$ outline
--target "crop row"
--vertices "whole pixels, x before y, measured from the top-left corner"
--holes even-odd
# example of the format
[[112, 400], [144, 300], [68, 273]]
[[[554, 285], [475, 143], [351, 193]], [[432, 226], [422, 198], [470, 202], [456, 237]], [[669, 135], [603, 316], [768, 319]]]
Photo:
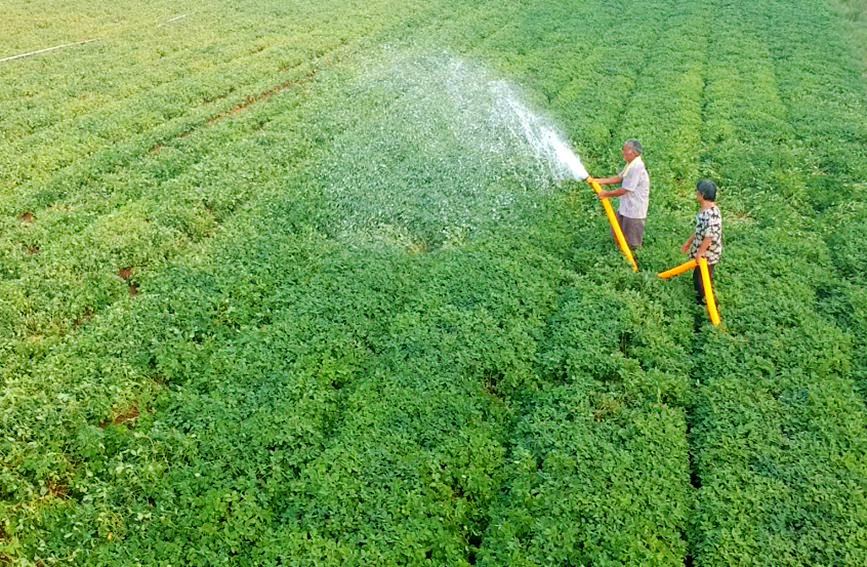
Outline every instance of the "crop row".
[[[80, 36], [103, 35], [106, 45], [29, 60], [1, 68], [12, 79], [4, 84], [4, 95], [19, 103], [4, 119], [4, 133], [32, 143], [32, 135], [47, 127], [62, 126], [61, 132], [88, 115], [120, 110], [134, 102], [141, 106], [162, 92], [155, 87], [171, 85], [182, 79], [174, 88], [176, 96], [188, 96], [197, 89], [213, 87], [221, 72], [243, 73], [245, 65], [254, 64], [275, 74], [296, 65], [299, 60], [320, 57], [331, 40], [349, 38], [346, 27], [323, 32], [323, 22], [345, 13], [346, 8], [338, 3], [319, 4], [316, 8], [304, 1], [291, 4], [270, 6], [267, 15], [262, 7], [241, 3], [230, 7], [217, 3], [180, 14], [188, 16], [172, 26], [157, 26], [153, 16], [162, 10], [145, 11], [120, 8], [119, 13], [105, 16], [108, 20], [119, 20], [121, 29], [114, 29], [109, 23], [107, 31], [88, 29], [94, 23], [77, 22]], [[377, 18], [383, 4], [372, 4], [369, 12], [353, 14], [353, 29], [357, 31], [371, 26], [369, 20]], [[173, 100], [159, 100], [161, 109], [174, 110]], [[230, 94], [235, 88], [208, 96], [214, 99]], [[380, 18], [380, 25], [387, 25], [389, 18]], [[269, 60], [270, 68], [263, 66], [261, 59]], [[182, 84], [188, 92], [179, 92]], [[236, 79], [235, 87], [243, 87]]]
[[[275, 92], [233, 116], [218, 104], [163, 131], [144, 132], [118, 157], [109, 151], [81, 161], [74, 184], [32, 185], [9, 211], [31, 202], [36, 222], [16, 218], [2, 262], [6, 320], [0, 428], [0, 559], [68, 560], [75, 563], [330, 564], [721, 564], [745, 562], [859, 564], [864, 556], [865, 410], [852, 382], [863, 370], [850, 304], [864, 306], [856, 250], [830, 251], [824, 239], [833, 215], [814, 223], [800, 206], [811, 193], [797, 170], [801, 151], [778, 146], [810, 123], [779, 87], [785, 78], [757, 30], [783, 6], [762, 2], [743, 13], [726, 4], [678, 6], [661, 0], [622, 10], [625, 3], [466, 6], [445, 2], [410, 15], [405, 7], [383, 22], [332, 28], [340, 60], [311, 76], [304, 88]], [[532, 101], [566, 124], [595, 174], [616, 166], [621, 138], [637, 136], [645, 142], [656, 191], [640, 275], [624, 270], [589, 191], [584, 186], [532, 187], [519, 159], [502, 169], [478, 165], [484, 125], [449, 121], [446, 93], [462, 89], [461, 109], [475, 109], [471, 95], [484, 89], [467, 76], [448, 74], [452, 54], [429, 53], [440, 43], [526, 85]], [[718, 279], [727, 331], [707, 329], [701, 311], [692, 309], [688, 282], [657, 282], [652, 273], [676, 260], [676, 244], [690, 229], [692, 183], [704, 174], [721, 184], [729, 248]], [[781, 50], [801, 28], [787, 18], [768, 43]], [[264, 67], [248, 75], [255, 94], [274, 86]], [[129, 84], [130, 102], [149, 88], [146, 81]], [[606, 32], [619, 26], [634, 30], [630, 42]]]
[[[162, 477], [164, 490], [192, 491], [183, 505], [159, 515], [160, 522], [147, 523], [151, 536], [158, 535], [163, 545], [146, 544], [156, 553], [202, 562], [225, 554], [226, 548], [239, 549], [232, 538], [259, 533], [258, 525], [242, 527], [218, 515], [226, 506], [221, 494], [200, 492], [206, 486], [218, 486], [226, 467], [206, 465], [205, 457], [218, 458], [232, 470], [246, 459], [259, 468], [256, 459], [225, 450], [230, 446], [241, 448], [250, 446], [230, 435], [234, 423], [244, 422], [247, 415], [230, 412], [245, 397], [238, 387], [245, 377], [251, 382], [249, 389], [259, 391], [265, 361], [277, 352], [287, 352], [289, 344], [257, 329], [245, 340], [246, 332], [228, 346], [224, 355], [209, 352], [207, 356], [197, 357], [198, 345], [223, 342], [221, 335], [207, 337], [212, 328], [201, 321], [208, 298], [208, 277], [193, 278], [181, 267], [161, 281], [160, 275], [142, 283], [145, 291], [135, 309], [109, 311], [64, 348], [56, 350], [32, 374], [49, 385], [40, 396], [24, 387], [25, 375], [8, 384], [16, 395], [6, 399], [15, 403], [4, 416], [4, 427], [21, 440], [39, 441], [40, 453], [31, 453], [22, 445], [8, 447], [5, 484], [13, 501], [33, 502], [36, 514], [22, 517], [39, 522], [36, 526], [25, 523], [7, 526], [5, 531], [36, 555], [57, 556], [69, 541], [87, 548], [124, 538], [132, 517], [118, 514], [113, 510], [136, 510], [136, 521], [146, 520], [150, 508], [178, 501], [167, 492], [156, 498], [150, 486], [143, 502], [128, 502], [129, 495]], [[321, 350], [280, 361], [287, 367], [271, 363], [278, 377], [270, 401], [250, 393], [244, 411], [277, 403], [281, 420], [296, 420], [305, 433], [328, 429], [336, 411], [325, 393], [320, 407], [318, 400], [306, 405], [300, 402], [306, 392], [284, 401], [280, 380], [298, 379], [297, 387], [302, 387], [302, 374], [324, 367], [327, 379], [321, 385], [326, 392], [337, 391], [347, 375], [342, 362], [327, 363], [328, 351], [339, 357], [353, 340], [346, 331], [323, 326], [323, 322], [354, 313], [334, 300], [362, 301], [363, 294], [349, 294], [346, 284], [358, 285], [360, 292], [371, 285], [371, 275], [391, 273], [372, 266], [369, 257], [352, 260], [362, 267], [366, 278], [335, 279], [342, 265], [323, 275], [322, 286], [310, 280], [317, 265], [298, 261], [275, 230], [266, 230], [259, 249], [249, 241], [261, 226], [282, 227], [289, 242], [298, 224], [291, 220], [310, 213], [314, 203], [308, 201], [300, 212], [297, 206], [283, 205], [276, 216], [267, 211], [273, 203], [263, 202], [248, 217], [248, 226], [235, 222], [236, 234], [222, 237], [224, 242], [240, 241], [241, 245], [232, 244], [227, 258], [213, 259], [230, 280], [214, 309], [217, 329], [243, 330], [243, 321], [262, 313], [277, 320], [278, 335], [284, 332], [300, 333], [307, 345], [322, 341]], [[143, 428], [148, 428], [148, 391], [161, 391], [163, 383], [184, 387], [191, 375], [202, 378], [198, 388], [230, 388], [209, 400], [186, 396], [184, 390], [170, 393], [165, 410], [171, 426], [176, 418], [181, 435], [204, 437], [202, 455], [164, 455], [171, 442], [161, 443], [160, 431], [144, 439], [126, 425], [140, 418]], [[301, 270], [291, 303], [300, 306], [282, 313], [263, 301], [272, 293], [278, 296], [293, 268]], [[166, 537], [164, 525], [183, 528], [173, 510], [183, 513], [191, 506], [202, 511], [200, 516], [186, 517], [191, 529], [173, 531], [180, 540], [176, 545]], [[209, 528], [199, 546], [191, 544], [212, 513], [221, 530], [227, 530], [227, 539], [215, 539]], [[277, 279], [269, 280], [249, 267], [238, 266], [238, 258], [246, 258]], [[247, 434], [267, 443], [259, 455], [269, 460], [267, 433], [256, 428]], [[309, 310], [317, 317], [306, 327], [300, 325], [297, 309]], [[394, 308], [392, 293], [371, 288], [376, 304], [382, 305], [385, 295]], [[302, 282], [312, 284], [319, 292], [325, 313], [317, 313], [316, 299]], [[194, 422], [203, 403], [212, 428]], [[287, 439], [288, 459], [304, 459]], [[232, 372], [239, 351], [243, 353], [247, 364]], [[30, 414], [43, 426], [34, 430], [31, 419], [20, 421], [15, 418]], [[143, 472], [125, 485], [121, 472]], [[135, 534], [130, 534], [128, 554], [137, 550]], [[275, 474], [292, 464], [274, 461]], [[258, 356], [249, 346], [263, 340]], [[176, 463], [177, 470], [164, 473], [168, 462]], [[39, 543], [31, 538], [40, 533], [49, 535]], [[186, 457], [192, 463], [191, 469], [180, 468]], [[174, 327], [172, 314], [179, 311], [179, 325]], [[143, 453], [154, 458], [144, 463], [138, 460]], [[250, 290], [250, 304], [246, 305], [244, 289]], [[317, 426], [317, 411], [325, 418]], [[205, 476], [206, 484], [191, 480]], [[202, 474], [202, 468], [212, 471], [213, 475]], [[113, 553], [110, 545], [101, 552]], [[215, 370], [207, 370], [216, 359]], [[42, 493], [49, 501], [40, 503]], [[91, 559], [98, 561], [100, 550]]]
[[[315, 147], [328, 141], [324, 135], [313, 141], [292, 111], [299, 105], [301, 116], [314, 112], [300, 87], [282, 95], [279, 105], [256, 105], [238, 119], [217, 123], [148, 152], [163, 135], [138, 137], [119, 153], [106, 153], [101, 165], [83, 159], [76, 174], [67, 171], [49, 185], [39, 185], [37, 195], [19, 194], [6, 201], [8, 215], [4, 246], [8, 254], [3, 266], [6, 293], [4, 338], [11, 339], [4, 350], [21, 347], [30, 354], [48, 349], [44, 339], [55, 339], [90, 319], [94, 314], [125, 295], [130, 284], [137, 286], [143, 270], [155, 270], [200, 240], [208, 238], [242, 204], [270, 190], [279, 191], [279, 180]], [[295, 70], [300, 79], [308, 78], [317, 68], [314, 63]], [[33, 217], [16, 218], [22, 209]], [[270, 130], [264, 125], [276, 119]]]
[[[770, 45], [776, 61], [775, 71], [780, 87], [780, 96], [786, 106], [788, 121], [794, 129], [799, 162], [806, 164], [798, 173], [803, 176], [804, 190], [803, 201], [814, 208], [836, 273], [833, 281], [824, 282], [818, 294], [825, 298], [820, 310], [832, 313], [842, 327], [848, 330], [852, 341], [852, 374], [863, 397], [867, 401], [867, 333], [865, 329], [865, 300], [863, 276], [867, 268], [860, 250], [859, 237], [867, 228], [867, 210], [860, 196], [867, 176], [867, 123], [863, 118], [866, 101], [863, 90], [863, 76], [847, 36], [839, 33], [834, 15], [809, 3], [792, 6], [776, 6], [763, 17], [786, 23]], [[795, 38], [819, 31], [824, 39], [821, 48], [809, 46]], [[815, 15], [811, 20], [798, 17], [800, 8], [810, 9]], [[837, 62], [829, 66], [828, 60]]]
[[[648, 13], [635, 12], [633, 17], [644, 22], [647, 32], [631, 37], [635, 51], [602, 42], [603, 55], [587, 71], [573, 76], [551, 104], [575, 128], [590, 168], [602, 176], [619, 165], [618, 147], [624, 138], [637, 137], [644, 142], [654, 179], [655, 192], [648, 243], [638, 256], [647, 276], [633, 277], [623, 272], [596, 204], [583, 186], [569, 200], [578, 219], [571, 266], [581, 276], [565, 285], [538, 356], [538, 386], [520, 395], [506, 492], [492, 509], [480, 559], [489, 565], [586, 564], [682, 564], [688, 553], [688, 530], [692, 499], [687, 423], [690, 395], [692, 315], [685, 294], [675, 295], [652, 279], [652, 271], [670, 261], [674, 238], [686, 229], [671, 210], [682, 207], [686, 177], [693, 180], [698, 163], [694, 156], [698, 136], [684, 137], [676, 135], [700, 125], [701, 76], [705, 54], [699, 41], [705, 23], [699, 7], [668, 13], [665, 5], [647, 5]], [[666, 121], [654, 120], [645, 109], [660, 107]], [[617, 93], [616, 97], [593, 87], [594, 80]], [[672, 75], [685, 75], [693, 80], [671, 81]]]
[[[831, 564], [862, 564], [867, 558], [867, 517], [864, 513], [866, 472], [863, 456], [867, 448], [866, 411], [854, 388], [852, 330], [839, 326], [821, 307], [820, 295], [834, 280], [833, 262], [818, 222], [812, 218], [808, 203], [817, 187], [808, 186], [800, 169], [802, 151], [790, 141], [828, 135], [831, 148], [847, 135], [844, 131], [822, 133], [822, 124], [807, 124], [784, 103], [795, 73], [781, 70], [792, 62], [771, 57], [768, 45], [791, 44], [793, 19], [804, 20], [814, 34], [832, 34], [832, 28], [820, 25], [824, 12], [759, 3], [746, 12], [721, 5], [713, 11], [716, 33], [710, 42], [717, 61], [708, 74], [706, 121], [717, 135], [708, 139], [704, 157], [727, 190], [724, 200], [729, 210], [744, 212], [742, 222], [730, 223], [728, 256], [724, 312], [731, 333], [706, 333], [697, 352], [696, 377], [702, 379], [695, 403], [694, 448], [700, 484], [695, 519], [697, 563], [719, 566], [748, 561], [778, 565]], [[770, 41], [762, 22], [770, 18], [777, 22]], [[797, 18], [777, 19], [778, 11], [796, 10]]]
[[[17, 135], [4, 146], [5, 159], [3, 184], [11, 189], [26, 183], [31, 192], [56, 177], [59, 171], [68, 178], [68, 167], [88, 166], [88, 172], [99, 168], [100, 156], [116, 156], [115, 145], [129, 143], [130, 138], [144, 143], [151, 140], [154, 131], [182, 133], [212, 117], [245, 104], [249, 98], [278, 85], [296, 81], [323, 58], [327, 62], [329, 53], [343, 46], [350, 37], [363, 38], [387, 33], [392, 19], [375, 15], [388, 7], [388, 2], [366, 6], [364, 15], [345, 12], [346, 8], [340, 4], [308, 14], [306, 19], [294, 11], [281, 15], [287, 21], [282, 35], [270, 34], [260, 38], [252, 34], [250, 29], [261, 15], [255, 12], [242, 14], [241, 19], [255, 17], [250, 24], [239, 27], [243, 32], [234, 51], [212, 53], [206, 48], [179, 50], [176, 57], [199, 66], [165, 74], [171, 67], [151, 53], [164, 43], [161, 30], [147, 30], [141, 43], [131, 39], [110, 46], [112, 57], [131, 62], [132, 67], [155, 68], [163, 71], [129, 92], [121, 93], [109, 100], [94, 99], [87, 108], [78, 113], [65, 113], [62, 119], [29, 135]], [[73, 73], [56, 72], [49, 75], [54, 81], [52, 92], [73, 90], [66, 96], [102, 90], [100, 83], [111, 81], [103, 76], [105, 66], [113, 64], [102, 56], [99, 60], [82, 62], [80, 69]], [[335, 11], [344, 15], [353, 24], [325, 33], [321, 19], [332, 20]], [[41, 74], [31, 78], [19, 72], [9, 84], [38, 88], [45, 80]], [[436, 14], [432, 4], [412, 15]], [[61, 89], [57, 82], [70, 81], [69, 89]], [[131, 81], [119, 76], [118, 81], [125, 85]], [[209, 35], [215, 33], [204, 28], [200, 33]], [[162, 140], [151, 141], [151, 147]]]

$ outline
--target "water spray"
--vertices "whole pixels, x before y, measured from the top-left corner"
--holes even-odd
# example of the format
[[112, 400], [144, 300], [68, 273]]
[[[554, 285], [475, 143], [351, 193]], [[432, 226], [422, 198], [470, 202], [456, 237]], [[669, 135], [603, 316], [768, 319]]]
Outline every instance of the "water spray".
[[[603, 190], [597, 181], [591, 177], [577, 155], [570, 146], [556, 130], [542, 120], [522, 103], [505, 83], [500, 83], [498, 87], [500, 98], [505, 101], [508, 111], [516, 117], [521, 134], [540, 159], [560, 166], [557, 175], [560, 179], [569, 178], [587, 182], [597, 195]], [[637, 264], [625, 238], [612, 206], [608, 198], [600, 199], [619, 248], [636, 273], [638, 270]]]
[[[597, 194], [601, 191], [566, 138], [547, 117], [532, 110], [514, 84], [498, 79], [482, 67], [449, 54], [419, 55], [387, 55], [384, 66], [377, 65], [361, 75], [355, 89], [355, 100], [370, 107], [389, 99], [390, 111], [374, 128], [359, 136], [358, 132], [333, 142], [336, 167], [327, 172], [324, 183], [328, 197], [335, 202], [339, 220], [329, 225], [355, 242], [365, 239], [399, 243], [413, 249], [418, 241], [434, 246], [461, 241], [476, 228], [473, 215], [494, 215], [501, 218], [520, 196], [514, 189], [539, 190], [567, 180], [587, 181]], [[608, 198], [601, 201], [618, 246], [636, 272], [638, 268]], [[391, 181], [383, 176], [384, 171], [395, 178]]]

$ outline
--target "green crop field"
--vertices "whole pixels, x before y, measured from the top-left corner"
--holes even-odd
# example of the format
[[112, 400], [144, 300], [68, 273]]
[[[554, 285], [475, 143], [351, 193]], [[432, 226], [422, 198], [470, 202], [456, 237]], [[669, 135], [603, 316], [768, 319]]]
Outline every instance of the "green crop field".
[[[299, 0], [56, 2], [0, 1], [0, 565], [486, 565], [867, 566], [867, 60], [865, 3], [857, 0], [535, 1]], [[653, 185], [645, 242], [634, 274], [612, 243], [606, 219], [588, 184], [566, 179], [523, 144], [503, 100], [517, 100], [570, 141], [593, 176], [611, 175], [621, 167], [620, 147], [627, 137], [641, 140]], [[704, 176], [719, 184], [727, 247], [715, 281], [724, 324], [713, 328], [695, 301], [689, 275], [663, 282], [655, 274], [683, 261], [679, 247], [694, 228], [696, 180]]]

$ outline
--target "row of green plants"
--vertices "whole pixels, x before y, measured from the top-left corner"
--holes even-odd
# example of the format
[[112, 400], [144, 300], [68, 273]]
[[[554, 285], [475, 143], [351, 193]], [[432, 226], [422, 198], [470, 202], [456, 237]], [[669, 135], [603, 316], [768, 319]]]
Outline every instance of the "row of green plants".
[[[221, 236], [223, 250], [186, 259], [197, 266], [141, 275], [142, 293], [132, 308], [121, 304], [96, 318], [61, 349], [55, 349], [32, 373], [38, 379], [52, 382], [40, 392], [15, 383], [18, 396], [3, 422], [24, 444], [8, 446], [5, 484], [14, 523], [5, 527], [11, 551], [25, 557], [72, 558], [89, 563], [135, 557], [208, 564], [226, 558], [228, 553], [249, 554], [273, 554], [308, 546], [314, 528], [284, 534], [294, 504], [289, 496], [302, 490], [297, 502], [316, 510], [327, 494], [309, 496], [313, 481], [294, 481], [293, 493], [285, 493], [294, 468], [299, 475], [306, 461], [303, 446], [311, 442], [310, 455], [319, 455], [323, 445], [314, 438], [337, 428], [340, 411], [333, 401], [356, 371], [375, 368], [364, 360], [370, 347], [355, 341], [370, 341], [357, 312], [369, 306], [378, 320], [396, 306], [390, 290], [371, 287], [374, 277], [389, 283], [399, 264], [374, 265], [374, 253], [344, 258], [320, 238], [301, 235], [295, 253], [291, 244], [296, 232], [309, 233], [318, 201], [303, 192], [308, 176], [283, 173], [279, 186], [268, 192]], [[292, 140], [277, 123], [270, 129], [268, 142], [287, 145]], [[383, 544], [370, 553], [419, 555], [420, 551]], [[333, 535], [308, 553], [326, 553], [335, 545]], [[308, 198], [301, 206], [284, 191], [294, 180], [297, 196]], [[263, 470], [276, 476], [267, 487], [258, 482]], [[297, 441], [281, 426], [286, 423], [297, 423]], [[408, 459], [411, 446], [395, 450], [395, 459]], [[409, 538], [413, 532], [393, 521], [389, 526]], [[463, 399], [450, 390], [444, 390], [444, 403]], [[345, 361], [347, 348], [359, 351], [356, 362]], [[285, 291], [293, 270], [298, 270], [297, 285]], [[425, 544], [446, 547], [447, 542], [427, 537]], [[316, 269], [330, 263], [331, 269], [316, 279]], [[271, 389], [263, 389], [263, 371], [273, 382]], [[215, 299], [213, 322], [205, 305]], [[298, 397], [289, 396], [284, 386], [298, 389]], [[407, 390], [397, 390], [394, 399], [407, 398]], [[367, 406], [369, 393], [355, 405]], [[353, 264], [359, 273], [343, 271]], [[262, 418], [248, 422], [250, 412]], [[319, 247], [324, 259], [316, 263]], [[285, 547], [287, 537], [297, 545]], [[249, 514], [238, 511], [249, 504]], [[304, 374], [312, 375], [304, 387]]]
[[[848, 330], [852, 341], [852, 374], [863, 397], [867, 400], [867, 336], [864, 331], [864, 306], [863, 277], [865, 265], [858, 238], [867, 227], [864, 200], [860, 198], [867, 172], [867, 160], [855, 148], [863, 147], [867, 138], [867, 125], [862, 117], [865, 100], [862, 69], [858, 63], [858, 51], [848, 35], [837, 33], [834, 16], [821, 10], [816, 21], [802, 20], [795, 9], [780, 7], [767, 16], [785, 22], [785, 33], [776, 37], [771, 47], [778, 63], [776, 72], [787, 114], [798, 141], [798, 160], [807, 165], [800, 171], [804, 178], [804, 194], [801, 200], [812, 206], [818, 218], [818, 227], [825, 241], [835, 270], [833, 279], [822, 283], [818, 292], [823, 303], [819, 311], [832, 313], [841, 327]], [[812, 49], [794, 38], [817, 29], [825, 31], [826, 40], [822, 49]], [[839, 65], [827, 65], [829, 59], [840, 61]]]
[[[358, 44], [342, 47], [336, 38], [331, 46], [340, 50], [324, 63], [313, 59], [276, 77], [255, 67], [256, 83], [232, 87], [245, 89], [218, 107], [198, 107], [191, 113], [133, 137], [119, 146], [110, 147], [63, 170], [46, 183], [31, 183], [3, 200], [3, 298], [4, 332], [0, 339], [3, 353], [21, 350], [37, 355], [111, 304], [126, 296], [143, 270], [156, 270], [201, 241], [208, 239], [233, 212], [263, 190], [263, 181], [271, 180], [271, 187], [315, 146], [327, 143], [324, 138], [312, 140], [289, 111], [303, 104], [305, 86], [318, 70], [361, 48]], [[288, 85], [279, 106], [255, 104], [234, 116], [231, 106], [266, 91], [278, 81]], [[285, 136], [278, 141], [260, 135], [264, 124], [279, 118]], [[359, 41], [371, 41], [365, 34], [388, 27], [387, 19], [367, 29], [357, 22]], [[124, 122], [111, 113], [95, 113], [99, 122], [112, 126]], [[175, 81], [164, 87], [174, 97], [185, 92], [186, 83]], [[139, 112], [135, 99], [123, 111]], [[225, 82], [238, 74], [223, 69]], [[311, 113], [309, 101], [304, 112]], [[229, 152], [226, 144], [236, 144]]]
[[[200, 6], [173, 26], [158, 26], [151, 16], [141, 21], [141, 11], [129, 10], [113, 16], [122, 22], [94, 30], [92, 21], [69, 26], [82, 36], [103, 36], [98, 44], [86, 48], [4, 65], [3, 100], [18, 102], [3, 117], [3, 127], [10, 141], [3, 149], [3, 182], [13, 187], [29, 182], [46, 182], [60, 169], [181, 117], [193, 115], [205, 105], [212, 114], [221, 109], [230, 109], [246, 97], [291, 76], [292, 69], [322, 58], [352, 37], [362, 39], [388, 27], [392, 20], [380, 16], [391, 7], [387, 2], [368, 4], [363, 11], [350, 11], [340, 2], [330, 2], [313, 9], [308, 3], [298, 2], [284, 6], [271, 6], [273, 13], [265, 14], [245, 2], [230, 9], [221, 3]], [[324, 23], [341, 16], [347, 19], [341, 28], [328, 28]]]
[[[712, 565], [747, 563], [782, 565], [857, 565], [867, 560], [867, 517], [865, 510], [867, 411], [854, 386], [864, 358], [855, 354], [858, 328], [834, 318], [824, 305], [827, 290], [836, 288], [845, 277], [824, 235], [822, 207], [847, 193], [848, 176], [864, 166], [845, 157], [851, 131], [860, 127], [845, 125], [852, 109], [835, 102], [863, 98], [855, 89], [850, 61], [840, 53], [840, 41], [827, 9], [812, 2], [742, 6], [717, 5], [713, 13], [717, 31], [710, 43], [717, 61], [708, 74], [706, 120], [717, 132], [729, 134], [707, 141], [704, 159], [719, 173], [729, 210], [743, 212], [744, 220], [726, 233], [738, 246], [729, 248], [724, 308], [731, 333], [705, 333], [698, 348], [696, 369], [705, 375], [695, 401], [693, 432], [697, 474], [701, 482], [694, 519], [697, 563]], [[819, 88], [803, 54], [808, 51], [834, 77]], [[806, 31], [822, 40], [805, 46], [803, 38]], [[767, 23], [773, 20], [776, 32], [767, 34]], [[845, 95], [820, 94], [843, 90]]]
[[[856, 184], [860, 165], [842, 160], [848, 138], [817, 126], [820, 115], [841, 127], [852, 117], [854, 80], [838, 39], [830, 37], [826, 80], [845, 93], [826, 101], [816, 80], [803, 100], [794, 94], [799, 78], [775, 53], [813, 60], [812, 51], [793, 42], [806, 26], [827, 36], [836, 28], [815, 3], [759, 3], [748, 10], [715, 2], [684, 7], [660, 0], [639, 6], [611, 3], [465, 6], [445, 1], [415, 12], [383, 2], [362, 22], [348, 18], [328, 29], [329, 62], [304, 62], [291, 76], [303, 83], [268, 95], [234, 114], [226, 112], [276, 84], [257, 66], [230, 97], [77, 163], [8, 200], [3, 262], [3, 394], [0, 407], [0, 562], [290, 564], [861, 564], [864, 558], [865, 408], [854, 384], [863, 377], [863, 280], [854, 239], [864, 208], [816, 200], [814, 183]], [[644, 140], [656, 190], [639, 275], [630, 273], [611, 244], [597, 202], [583, 184], [533, 187], [515, 163], [507, 172], [473, 165], [474, 149], [441, 115], [443, 80], [396, 76], [451, 62], [455, 54], [525, 85], [525, 96], [567, 126], [593, 174], [617, 168], [622, 138]], [[653, 273], [678, 261], [677, 246], [690, 232], [693, 181], [702, 175], [720, 181], [729, 247], [717, 281], [726, 328], [712, 330], [692, 301], [689, 281], [659, 282]], [[282, 45], [278, 32], [291, 8], [273, 5], [254, 17], [240, 8], [251, 28], [264, 19], [277, 38], [239, 41], [238, 53]], [[151, 84], [124, 73], [130, 97], [115, 107], [125, 117]], [[323, 34], [314, 9], [294, 25], [313, 43]], [[810, 177], [798, 168], [809, 154], [837, 169]], [[175, 53], [178, 62], [215, 73], [208, 59]], [[168, 83], [158, 73], [147, 80], [169, 94], [196, 81]], [[629, 41], [603, 30], [632, 29]], [[23, 203], [33, 212], [36, 220], [19, 218]], [[804, 145], [779, 147], [800, 135]], [[429, 53], [446, 43], [452, 54]]]
[[[692, 498], [689, 464], [686, 410], [690, 384], [689, 343], [693, 322], [684, 294], [673, 295], [653, 279], [653, 270], [670, 262], [669, 239], [681, 227], [670, 219], [669, 207], [685, 184], [669, 172], [668, 157], [684, 162], [674, 144], [683, 142], [658, 131], [662, 128], [687, 128], [691, 117], [682, 101], [693, 94], [690, 83], [677, 83], [681, 105], [665, 112], [665, 126], [635, 108], [654, 108], [649, 100], [635, 101], [636, 92], [665, 106], [673, 93], [657, 92], [665, 82], [658, 75], [678, 66], [678, 56], [687, 67], [692, 56], [681, 40], [687, 27], [668, 5], [654, 4], [630, 11], [625, 18], [618, 6], [606, 7], [612, 20], [635, 30], [626, 49], [620, 40], [592, 42], [601, 52], [589, 54], [587, 70], [563, 74], [566, 84], [558, 88], [547, 74], [538, 76], [539, 90], [551, 90], [550, 106], [568, 124], [591, 172], [601, 176], [620, 167], [619, 146], [626, 137], [640, 137], [650, 149], [648, 159], [657, 189], [647, 246], [638, 255], [644, 272], [635, 278], [625, 270], [609, 239], [604, 219], [587, 186], [575, 186], [569, 200], [577, 225], [570, 266], [578, 276], [564, 285], [538, 356], [539, 390], [520, 397], [507, 490], [492, 509], [482, 556], [485, 565], [594, 564], [682, 564], [689, 551], [687, 534]], [[569, 38], [580, 51], [598, 21]], [[660, 44], [670, 49], [657, 55]]]

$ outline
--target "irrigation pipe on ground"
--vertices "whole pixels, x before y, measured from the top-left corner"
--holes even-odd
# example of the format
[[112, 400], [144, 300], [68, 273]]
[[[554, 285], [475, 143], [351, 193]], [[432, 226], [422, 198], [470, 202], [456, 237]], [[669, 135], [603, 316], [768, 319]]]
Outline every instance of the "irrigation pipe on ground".
[[97, 41], [97, 38], [94, 38], [77, 42], [69, 43], [52, 47], [29, 52], [7, 57], [0, 59], [0, 63], [21, 59], [45, 53], [61, 49], [85, 44]]
[[[94, 38], [86, 40], [64, 44], [10, 56], [4, 58], [0, 58], [0, 63], [3, 63], [26, 58], [66, 48], [78, 46], [97, 41], [101, 38]], [[171, 18], [157, 25], [157, 27], [161, 27], [165, 25], [179, 21], [188, 17], [188, 14], [182, 14]]]

